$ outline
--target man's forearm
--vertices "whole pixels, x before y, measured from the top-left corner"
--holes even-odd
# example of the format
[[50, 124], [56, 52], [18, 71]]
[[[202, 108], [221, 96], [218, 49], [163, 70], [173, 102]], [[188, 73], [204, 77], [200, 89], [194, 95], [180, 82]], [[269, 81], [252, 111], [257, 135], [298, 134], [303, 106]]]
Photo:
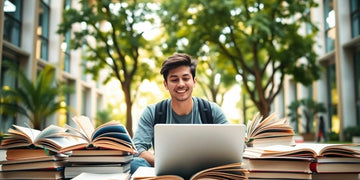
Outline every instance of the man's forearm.
[[143, 151], [139, 156], [139, 157], [143, 158], [148, 161], [151, 166], [154, 166], [154, 154], [148, 151]]

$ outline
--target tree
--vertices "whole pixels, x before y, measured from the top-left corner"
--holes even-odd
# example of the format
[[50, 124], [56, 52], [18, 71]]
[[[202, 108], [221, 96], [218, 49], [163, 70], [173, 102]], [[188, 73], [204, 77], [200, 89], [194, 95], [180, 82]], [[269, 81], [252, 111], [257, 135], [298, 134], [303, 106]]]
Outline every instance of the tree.
[[312, 128], [314, 118], [318, 113], [322, 113], [326, 112], [326, 109], [324, 104], [323, 103], [319, 103], [314, 100], [310, 98], [306, 98], [299, 100], [295, 100], [288, 106], [289, 112], [288, 116], [292, 119], [289, 119], [296, 124], [296, 132], [299, 132], [298, 124], [298, 120], [301, 116], [298, 112], [299, 108], [301, 108], [301, 110], [305, 118], [305, 133], [311, 133], [313, 129], [313, 126]]
[[300, 100], [300, 104], [302, 105], [302, 111], [305, 117], [306, 121], [305, 128], [305, 132], [308, 133], [312, 132], [312, 128], [314, 117], [319, 113], [326, 112], [326, 109], [324, 104], [323, 103], [319, 103], [310, 98], [306, 99], [304, 99]]
[[70, 108], [63, 103], [64, 101], [63, 97], [66, 93], [70, 93], [73, 91], [72, 87], [66, 85], [62, 83], [55, 81], [55, 69], [49, 65], [45, 67], [40, 73], [34, 83], [32, 80], [27, 78], [23, 71], [17, 68], [14, 64], [8, 63], [4, 63], [4, 66], [9, 67], [9, 74], [13, 75], [17, 77], [19, 82], [19, 87], [14, 89], [8, 88], [4, 88], [0, 90], [0, 113], [4, 115], [12, 115], [14, 116], [18, 113], [23, 115], [28, 118], [32, 125], [33, 129], [40, 129], [44, 128], [45, 124], [46, 117], [47, 117], [62, 109], [65, 110], [70, 110]]
[[[151, 44], [142, 36], [143, 30], [141, 24], [146, 22], [151, 23], [153, 17], [145, 15], [151, 11], [147, 3], [143, 1], [124, 1], [102, 0], [91, 1], [81, 0], [82, 8], [79, 10], [72, 8], [64, 11], [63, 16], [63, 21], [59, 26], [58, 33], [64, 34], [71, 29], [74, 36], [70, 43], [72, 49], [77, 49], [84, 46], [87, 48], [86, 56], [86, 60], [92, 63], [87, 63], [86, 72], [93, 74], [95, 79], [98, 77], [100, 70], [108, 68], [110, 73], [104, 84], [111, 78], [115, 78], [120, 81], [122, 91], [124, 95], [127, 107], [126, 112], [126, 128], [132, 137], [132, 106], [139, 86], [143, 80], [151, 76], [152, 72], [148, 64], [141, 60], [141, 51], [150, 48]], [[83, 24], [83, 29], [77, 30], [72, 28], [73, 25], [78, 23]]]
[[290, 105], [288, 107], [289, 110], [288, 117], [291, 119], [289, 120], [295, 124], [295, 129], [294, 129], [297, 134], [299, 131], [299, 117], [301, 116], [298, 112], [298, 108], [299, 108], [301, 104], [300, 105], [300, 101], [296, 100], [294, 101], [292, 101]]
[[199, 59], [197, 69], [197, 83], [201, 88], [202, 92], [208, 100], [215, 102], [221, 106], [223, 103], [223, 98], [225, 94], [236, 82], [235, 76], [236, 72], [225, 63], [228, 61], [215, 61], [211, 60], [219, 58], [216, 52], [209, 55], [203, 56], [196, 58]]
[[[166, 31], [169, 37], [164, 43], [164, 47], [171, 50], [175, 49], [192, 54], [198, 54], [205, 45], [214, 51], [218, 51], [224, 58], [217, 59], [220, 61], [229, 61], [236, 73], [242, 76], [243, 84], [251, 99], [262, 115], [267, 116], [270, 112], [271, 104], [282, 88], [285, 75], [293, 75], [293, 79], [297, 82], [307, 85], [319, 78], [320, 67], [316, 64], [316, 55], [313, 49], [314, 42], [313, 38], [317, 30], [316, 26], [310, 21], [309, 9], [318, 5], [312, 0], [307, 1], [297, 0], [269, 0], [265, 1], [253, 0], [231, 1], [216, 0], [212, 1], [200, 0], [187, 1], [178, 0], [162, 1], [162, 7], [159, 13]], [[307, 34], [302, 35], [299, 31], [302, 25], [306, 25], [308, 30]]]

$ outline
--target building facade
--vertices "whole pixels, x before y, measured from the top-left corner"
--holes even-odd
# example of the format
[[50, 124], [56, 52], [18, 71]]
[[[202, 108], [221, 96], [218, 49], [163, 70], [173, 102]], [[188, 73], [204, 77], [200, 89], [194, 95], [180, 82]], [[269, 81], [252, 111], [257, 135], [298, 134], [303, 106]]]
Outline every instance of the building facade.
[[[69, 85], [73, 86], [75, 90], [73, 94], [67, 94], [65, 98], [66, 104], [71, 107], [74, 111], [64, 112], [57, 112], [54, 116], [46, 118], [46, 125], [51, 124], [64, 125], [65, 123], [72, 124], [71, 117], [75, 115], [85, 115], [94, 120], [97, 111], [103, 109], [104, 97], [101, 83], [93, 81], [91, 76], [84, 73], [84, 62], [81, 55], [86, 52], [83, 48], [75, 51], [70, 51], [68, 46], [71, 35], [69, 32], [65, 37], [56, 33], [58, 26], [62, 19], [62, 14], [63, 10], [71, 6], [72, 0], [5, 0], [0, 2], [0, 32], [2, 35], [0, 39], [0, 44], [2, 44], [0, 61], [0, 83], [1, 87], [7, 86], [14, 88], [19, 85], [13, 77], [7, 75], [7, 69], [2, 64], [6, 61], [11, 61], [16, 63], [26, 74], [30, 78], [34, 80], [43, 67], [50, 65], [56, 68], [56, 76], [59, 81], [65, 82]], [[1, 132], [7, 131], [11, 124], [18, 124], [23, 125], [27, 123], [25, 118], [20, 116], [14, 117], [10, 117], [0, 116], [0, 122]]]
[[[318, 7], [311, 9], [309, 14], [312, 20], [319, 29], [316, 39], [316, 44], [314, 48], [318, 56], [318, 62], [322, 67], [321, 78], [311, 86], [307, 87], [294, 83], [291, 78], [287, 77], [283, 92], [279, 96], [274, 104], [274, 109], [281, 112], [285, 117], [289, 112], [288, 107], [292, 101], [307, 98], [311, 98], [318, 102], [323, 103], [326, 107], [326, 113], [320, 114], [324, 117], [327, 131], [332, 132], [339, 133], [341, 139], [343, 139], [343, 130], [348, 127], [360, 125], [360, 56], [359, 52], [360, 42], [360, 2], [357, 0], [316, 0]], [[300, 128], [299, 132], [304, 132], [304, 128]], [[305, 32], [307, 27], [304, 27]]]

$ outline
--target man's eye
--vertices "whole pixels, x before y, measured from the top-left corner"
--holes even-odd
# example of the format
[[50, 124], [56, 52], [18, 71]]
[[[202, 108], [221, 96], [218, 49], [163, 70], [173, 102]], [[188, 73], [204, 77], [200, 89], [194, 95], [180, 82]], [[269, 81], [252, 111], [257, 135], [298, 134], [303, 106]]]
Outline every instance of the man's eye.
[[177, 82], [179, 80], [177, 79], [172, 79], [169, 81], [173, 82]]

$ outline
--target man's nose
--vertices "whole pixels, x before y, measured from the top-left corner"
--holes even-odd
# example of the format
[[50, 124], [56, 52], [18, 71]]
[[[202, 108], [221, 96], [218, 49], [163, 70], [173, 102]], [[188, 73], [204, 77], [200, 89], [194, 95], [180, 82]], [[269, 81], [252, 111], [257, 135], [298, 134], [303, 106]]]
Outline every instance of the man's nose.
[[180, 79], [179, 82], [180, 83], [177, 85], [182, 86], [186, 83], [184, 81]]

